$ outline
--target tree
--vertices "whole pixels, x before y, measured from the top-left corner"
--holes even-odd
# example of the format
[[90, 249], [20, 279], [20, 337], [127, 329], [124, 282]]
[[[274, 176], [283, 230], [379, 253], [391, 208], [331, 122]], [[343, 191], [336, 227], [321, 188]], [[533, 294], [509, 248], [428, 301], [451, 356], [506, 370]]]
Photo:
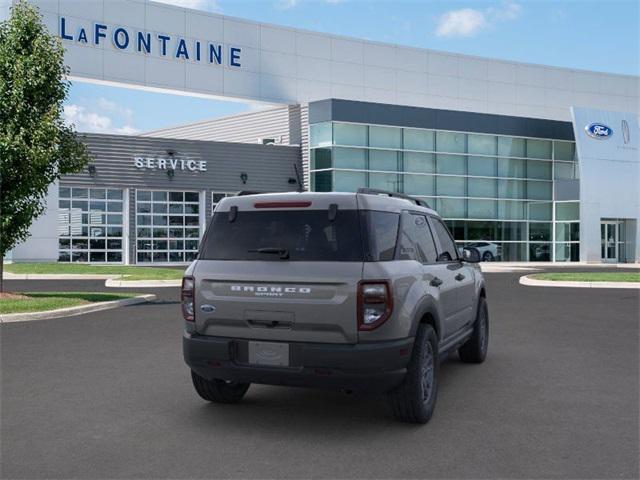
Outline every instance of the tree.
[[14, 246], [28, 237], [30, 224], [45, 210], [47, 192], [50, 185], [62, 175], [81, 171], [90, 159], [86, 146], [79, 141], [72, 126], [65, 125], [63, 118], [63, 103], [67, 96], [70, 84], [67, 79], [68, 69], [64, 63], [64, 49], [59, 38], [49, 33], [37, 9], [22, 0], [13, 6], [11, 18], [0, 23], [0, 293], [2, 289], [3, 258]]

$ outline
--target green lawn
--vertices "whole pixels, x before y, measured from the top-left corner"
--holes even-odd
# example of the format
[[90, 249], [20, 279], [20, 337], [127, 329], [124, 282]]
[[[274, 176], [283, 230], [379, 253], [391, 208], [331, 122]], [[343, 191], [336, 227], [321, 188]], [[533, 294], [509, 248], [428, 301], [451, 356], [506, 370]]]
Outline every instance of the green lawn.
[[69, 263], [14, 263], [12, 264], [6, 264], [4, 268], [8, 272], [18, 274], [92, 274], [121, 275], [123, 280], [166, 280], [181, 279], [185, 270], [178, 268], [143, 267], [139, 266], [107, 265], [93, 265]]
[[0, 298], [0, 314], [6, 314], [44, 311], [76, 306], [89, 303], [117, 300], [127, 298], [134, 297], [141, 294], [135, 293], [107, 293], [67, 292], [29, 292], [20, 294], [28, 298]]
[[596, 282], [640, 282], [640, 272], [574, 272], [568, 273], [543, 273], [530, 275], [532, 278], [541, 280], [562, 281], [573, 281]]

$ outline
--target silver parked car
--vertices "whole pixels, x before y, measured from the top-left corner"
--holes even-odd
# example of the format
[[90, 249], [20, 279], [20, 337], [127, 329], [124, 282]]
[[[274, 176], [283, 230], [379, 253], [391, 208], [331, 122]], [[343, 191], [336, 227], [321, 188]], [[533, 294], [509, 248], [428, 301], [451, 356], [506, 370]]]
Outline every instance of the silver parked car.
[[425, 423], [431, 418], [436, 403], [439, 361], [456, 349], [462, 362], [482, 363], [487, 353], [489, 327], [485, 285], [477, 263], [481, 258], [477, 249], [464, 249], [461, 258], [451, 235], [437, 213], [419, 199], [363, 188], [356, 193], [284, 193], [226, 197], [218, 205], [201, 244], [198, 259], [187, 269], [182, 285], [182, 309], [185, 321], [183, 344], [185, 361], [191, 369], [194, 388], [203, 399], [219, 403], [235, 403], [242, 399], [251, 383], [278, 385], [324, 387], [386, 393], [394, 415], [402, 421]]

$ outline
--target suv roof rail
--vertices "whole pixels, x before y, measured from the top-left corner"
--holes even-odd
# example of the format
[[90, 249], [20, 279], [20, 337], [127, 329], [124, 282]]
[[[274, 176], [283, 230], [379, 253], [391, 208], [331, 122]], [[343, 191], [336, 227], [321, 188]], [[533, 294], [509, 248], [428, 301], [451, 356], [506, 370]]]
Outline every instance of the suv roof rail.
[[235, 194], [235, 196], [239, 196], [254, 195], [264, 193], [266, 192], [253, 191], [245, 190], [244, 191], [240, 191]]
[[383, 195], [390, 197], [402, 199], [410, 201], [416, 204], [416, 205], [428, 208], [431, 208], [427, 202], [423, 200], [407, 195], [400, 193], [377, 189], [367, 188], [361, 187], [363, 188], [358, 188], [357, 193], [360, 194]]

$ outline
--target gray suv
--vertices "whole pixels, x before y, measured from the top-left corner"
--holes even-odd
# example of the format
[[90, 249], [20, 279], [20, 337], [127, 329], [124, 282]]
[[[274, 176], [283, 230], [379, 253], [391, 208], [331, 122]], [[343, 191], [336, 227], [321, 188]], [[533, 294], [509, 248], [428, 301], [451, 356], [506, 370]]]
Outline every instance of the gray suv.
[[481, 363], [485, 359], [488, 341], [488, 315], [485, 284], [477, 263], [481, 259], [477, 249], [463, 249], [461, 255], [441, 218], [421, 200], [382, 191], [362, 189], [355, 193], [286, 193], [250, 195], [224, 198], [217, 206], [202, 242], [198, 258], [187, 270], [182, 284], [181, 301], [185, 325], [183, 349], [196, 391], [205, 400], [220, 403], [235, 403], [242, 399], [251, 383], [276, 385], [307, 386], [386, 393], [394, 416], [402, 421], [426, 423], [433, 414], [437, 394], [439, 361], [456, 349], [462, 362]]

